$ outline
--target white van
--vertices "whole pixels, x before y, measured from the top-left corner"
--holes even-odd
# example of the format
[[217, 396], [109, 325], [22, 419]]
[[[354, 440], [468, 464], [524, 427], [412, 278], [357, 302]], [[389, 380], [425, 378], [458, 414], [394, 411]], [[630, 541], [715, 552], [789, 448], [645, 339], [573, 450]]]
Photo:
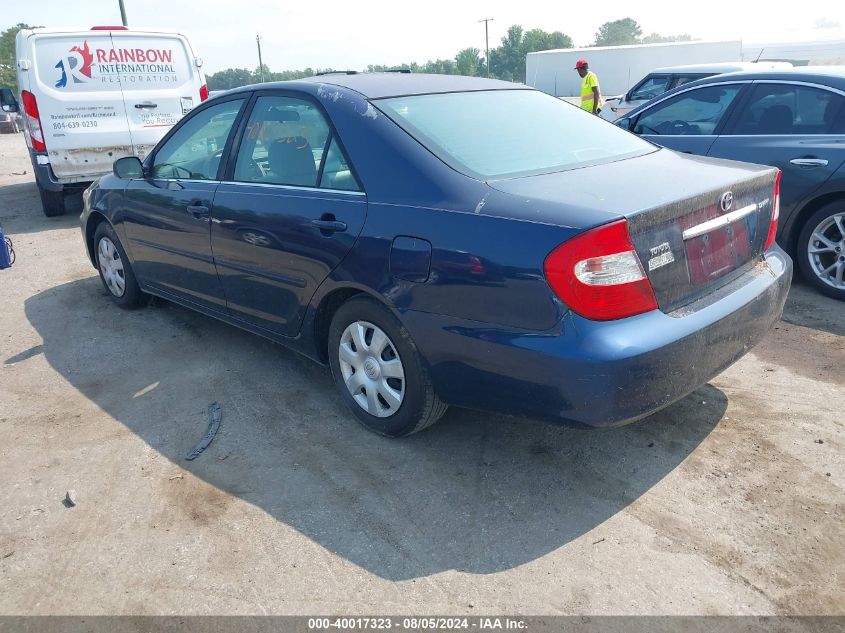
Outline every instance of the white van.
[[613, 121], [623, 116], [635, 108], [664, 93], [686, 83], [711, 76], [732, 72], [792, 68], [792, 64], [787, 62], [724, 62], [722, 63], [686, 65], [655, 69], [637, 83], [624, 95], [604, 99], [604, 103], [600, 116], [606, 120]]
[[209, 96], [200, 62], [187, 38], [179, 33], [129, 30], [125, 27], [95, 27], [89, 31], [50, 29], [21, 30], [16, 37], [17, 74], [27, 142], [45, 214], [51, 216], [64, 214], [64, 189], [82, 188], [99, 176], [111, 171], [113, 162], [120, 157], [135, 155], [143, 160], [147, 153], [182, 116]]

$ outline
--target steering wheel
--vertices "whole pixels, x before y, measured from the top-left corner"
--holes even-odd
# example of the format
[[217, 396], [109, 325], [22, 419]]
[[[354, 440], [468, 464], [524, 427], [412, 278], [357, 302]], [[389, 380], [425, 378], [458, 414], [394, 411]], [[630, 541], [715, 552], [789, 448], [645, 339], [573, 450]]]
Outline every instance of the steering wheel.
[[684, 135], [689, 134], [694, 134], [698, 131], [697, 127], [690, 124], [684, 121], [680, 120], [673, 120], [670, 125], [671, 125], [671, 133], [674, 134]]

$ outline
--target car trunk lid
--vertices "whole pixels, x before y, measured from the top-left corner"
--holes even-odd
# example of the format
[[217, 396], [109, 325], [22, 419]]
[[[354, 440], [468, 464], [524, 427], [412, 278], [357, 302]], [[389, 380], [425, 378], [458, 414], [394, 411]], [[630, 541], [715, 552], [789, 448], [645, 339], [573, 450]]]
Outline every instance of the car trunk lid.
[[623, 217], [627, 220], [632, 241], [662, 311], [670, 312], [722, 286], [760, 260], [771, 216], [776, 169], [751, 164], [681, 155], [666, 149], [635, 158], [556, 173], [490, 182], [491, 187], [515, 196], [522, 204], [514, 204], [512, 217], [572, 226], [588, 229]]

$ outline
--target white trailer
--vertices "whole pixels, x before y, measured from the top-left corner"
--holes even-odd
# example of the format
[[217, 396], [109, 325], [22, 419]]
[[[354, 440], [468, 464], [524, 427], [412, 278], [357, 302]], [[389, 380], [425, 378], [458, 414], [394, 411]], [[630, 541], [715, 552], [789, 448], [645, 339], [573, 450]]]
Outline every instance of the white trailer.
[[577, 60], [586, 59], [590, 67], [598, 76], [603, 96], [612, 96], [624, 93], [635, 83], [655, 68], [680, 65], [738, 61], [743, 59], [742, 41], [695, 41], [640, 45], [560, 49], [528, 53], [526, 61], [526, 84], [552, 95], [563, 97], [576, 97], [580, 95], [581, 80], [574, 68]]

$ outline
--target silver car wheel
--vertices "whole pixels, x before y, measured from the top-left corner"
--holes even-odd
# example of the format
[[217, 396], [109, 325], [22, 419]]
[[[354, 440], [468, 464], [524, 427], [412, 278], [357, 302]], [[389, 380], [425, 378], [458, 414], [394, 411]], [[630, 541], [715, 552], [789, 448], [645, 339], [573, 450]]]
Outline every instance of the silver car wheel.
[[126, 282], [123, 263], [119, 253], [113, 242], [107, 237], [102, 237], [99, 243], [98, 252], [98, 262], [100, 271], [108, 289], [116, 297], [122, 297], [126, 289]]
[[812, 269], [819, 279], [828, 285], [838, 290], [845, 290], [845, 212], [834, 214], [821, 221], [813, 231], [808, 242], [807, 253]]
[[369, 414], [381, 418], [390, 417], [398, 411], [403, 401], [405, 393], [405, 377], [403, 365], [394, 345], [385, 332], [374, 324], [364, 321], [355, 321], [346, 328], [341, 337], [338, 352], [341, 372], [348, 391], [358, 405]]

